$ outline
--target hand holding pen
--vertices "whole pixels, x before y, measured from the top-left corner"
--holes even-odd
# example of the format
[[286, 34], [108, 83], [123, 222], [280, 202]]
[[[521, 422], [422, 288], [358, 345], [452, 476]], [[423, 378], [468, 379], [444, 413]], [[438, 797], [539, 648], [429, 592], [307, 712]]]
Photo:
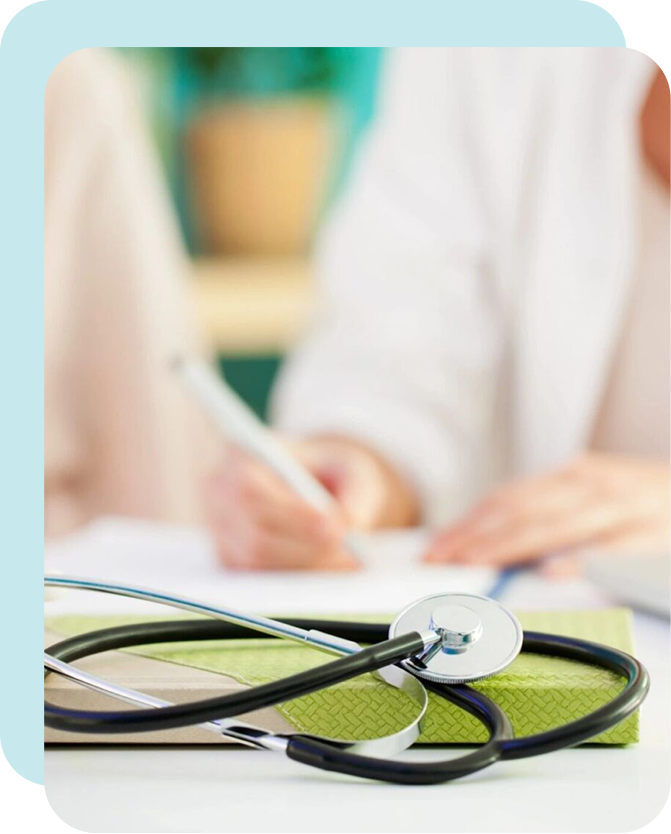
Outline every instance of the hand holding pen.
[[334, 502], [333, 507], [324, 510], [313, 507], [292, 490], [270, 469], [235, 446], [229, 446], [220, 464], [207, 480], [205, 487], [205, 510], [209, 528], [213, 531], [217, 555], [226, 566], [237, 569], [270, 570], [312, 569], [351, 570], [361, 566], [359, 559], [346, 547], [345, 540], [347, 528], [345, 521]]
[[203, 363], [179, 360], [173, 366], [185, 386], [212, 418], [229, 442], [223, 462], [206, 482], [205, 501], [207, 518], [214, 533], [218, 555], [227, 566], [242, 569], [354, 569], [362, 564], [361, 546], [353, 530], [364, 530], [383, 525], [389, 502], [387, 492], [381, 489], [383, 464], [370, 452], [350, 442], [331, 438], [307, 439], [292, 445], [281, 443], [220, 379], [213, 369]]

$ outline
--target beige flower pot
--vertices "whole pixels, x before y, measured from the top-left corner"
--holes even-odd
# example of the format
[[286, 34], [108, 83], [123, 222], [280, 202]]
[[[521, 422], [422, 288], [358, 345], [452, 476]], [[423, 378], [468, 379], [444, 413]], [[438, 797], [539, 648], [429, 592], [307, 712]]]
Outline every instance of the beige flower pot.
[[306, 251], [324, 198], [334, 151], [337, 120], [333, 104], [321, 98], [287, 98], [264, 101], [244, 101], [217, 106], [201, 113], [192, 123], [187, 133], [188, 176], [200, 243], [210, 254], [294, 255]]

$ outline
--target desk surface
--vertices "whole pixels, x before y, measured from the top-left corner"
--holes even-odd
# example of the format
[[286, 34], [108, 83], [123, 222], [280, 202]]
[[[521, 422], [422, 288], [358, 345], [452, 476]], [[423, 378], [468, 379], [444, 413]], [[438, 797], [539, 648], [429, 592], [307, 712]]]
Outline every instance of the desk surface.
[[[80, 830], [125, 832], [236, 831], [311, 832], [496, 831], [527, 832], [547, 831], [610, 832], [635, 830], [654, 818], [665, 803], [669, 789], [669, 623], [649, 617], [635, 617], [636, 652], [651, 672], [652, 689], [642, 711], [642, 742], [630, 748], [581, 747], [535, 759], [504, 763], [460, 782], [430, 787], [404, 787], [357, 781], [308, 769], [275, 754], [225, 746], [201, 748], [135, 746], [114, 749], [88, 746], [49, 747], [45, 754], [45, 787], [51, 806], [66, 823]], [[550, 595], [568, 608], [557, 588], [540, 579], [526, 578], [509, 587], [504, 601], [514, 607], [541, 607]], [[403, 754], [413, 760], [460, 755], [461, 750], [419, 748]]]

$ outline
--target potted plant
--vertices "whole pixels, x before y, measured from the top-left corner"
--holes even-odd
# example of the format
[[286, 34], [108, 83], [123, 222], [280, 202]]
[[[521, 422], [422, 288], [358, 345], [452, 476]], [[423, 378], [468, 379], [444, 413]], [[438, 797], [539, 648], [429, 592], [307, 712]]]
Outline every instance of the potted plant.
[[304, 48], [221, 47], [179, 50], [180, 77], [197, 92], [192, 95], [185, 131], [185, 175], [199, 249], [215, 254], [296, 255], [306, 250], [329, 184], [343, 116], [333, 95], [338, 83], [343, 50], [322, 47]]

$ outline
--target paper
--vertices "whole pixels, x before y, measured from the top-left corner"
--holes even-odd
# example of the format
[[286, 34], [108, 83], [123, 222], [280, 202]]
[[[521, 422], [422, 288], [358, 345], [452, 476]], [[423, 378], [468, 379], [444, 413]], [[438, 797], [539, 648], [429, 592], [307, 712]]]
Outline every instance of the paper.
[[[95, 578], [119, 581], [172, 592], [205, 601], [222, 603], [237, 609], [269, 614], [334, 613], [385, 613], [401, 609], [416, 599], [435, 593], [450, 591], [484, 594], [494, 581], [495, 573], [492, 569], [421, 564], [420, 557], [429, 534], [421, 529], [361, 537], [369, 558], [366, 568], [352, 572], [244, 572], [227, 570], [217, 563], [211, 540], [201, 529], [108, 517], [95, 522], [78, 534], [45, 548], [45, 570]], [[72, 613], [121, 613], [166, 614], [166, 609], [161, 606], [81, 591], [63, 591], [46, 604], [45, 615], [50, 616]]]

